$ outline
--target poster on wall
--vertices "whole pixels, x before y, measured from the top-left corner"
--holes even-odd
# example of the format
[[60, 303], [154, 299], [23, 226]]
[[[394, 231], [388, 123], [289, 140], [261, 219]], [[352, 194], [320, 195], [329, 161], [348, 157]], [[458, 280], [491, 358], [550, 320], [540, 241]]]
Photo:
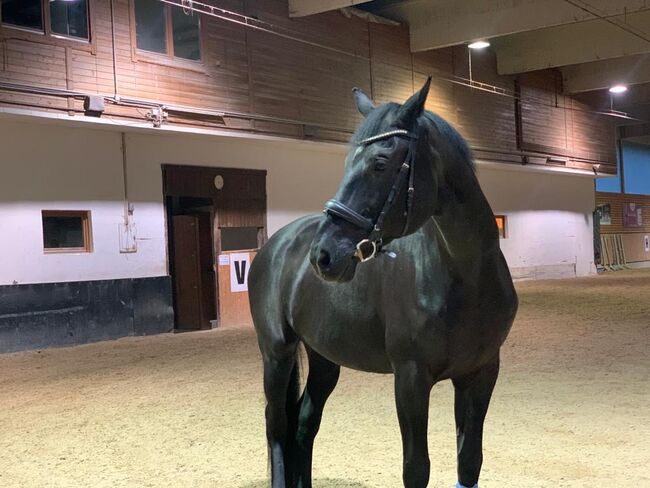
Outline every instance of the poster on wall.
[[624, 227], [640, 227], [643, 225], [642, 216], [642, 206], [636, 203], [632, 202], [625, 202], [623, 209], [623, 219]]
[[600, 219], [599, 220], [601, 225], [611, 225], [611, 208], [610, 204], [601, 204], [603, 205], [598, 205], [597, 210], [599, 214]]
[[250, 266], [250, 253], [233, 253], [229, 255], [230, 259], [230, 292], [244, 292], [248, 291], [247, 284], [248, 274]]

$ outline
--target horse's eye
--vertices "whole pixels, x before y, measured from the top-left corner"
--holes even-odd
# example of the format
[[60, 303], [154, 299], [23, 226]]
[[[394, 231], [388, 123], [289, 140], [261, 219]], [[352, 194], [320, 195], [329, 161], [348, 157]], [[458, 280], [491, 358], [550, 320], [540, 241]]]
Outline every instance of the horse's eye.
[[387, 165], [387, 160], [384, 158], [377, 158], [374, 163], [374, 170], [379, 171], [383, 171], [386, 169]]

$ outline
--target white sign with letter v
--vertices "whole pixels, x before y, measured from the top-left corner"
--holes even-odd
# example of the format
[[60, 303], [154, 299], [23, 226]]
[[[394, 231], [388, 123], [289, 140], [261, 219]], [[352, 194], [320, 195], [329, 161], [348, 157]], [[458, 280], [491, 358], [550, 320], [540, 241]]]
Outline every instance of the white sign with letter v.
[[229, 255], [230, 257], [230, 292], [244, 292], [248, 291], [247, 283], [250, 264], [250, 253], [234, 253]]

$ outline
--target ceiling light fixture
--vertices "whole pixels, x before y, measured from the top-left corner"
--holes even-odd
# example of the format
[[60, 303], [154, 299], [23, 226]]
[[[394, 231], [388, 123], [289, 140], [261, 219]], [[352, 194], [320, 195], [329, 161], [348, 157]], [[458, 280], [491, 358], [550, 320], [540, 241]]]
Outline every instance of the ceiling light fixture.
[[628, 90], [627, 86], [621, 84], [617, 84], [609, 88], [609, 92], [614, 94], [618, 94], [626, 92]]
[[491, 45], [488, 41], [480, 40], [468, 44], [469, 49], [479, 50], [483, 49]]

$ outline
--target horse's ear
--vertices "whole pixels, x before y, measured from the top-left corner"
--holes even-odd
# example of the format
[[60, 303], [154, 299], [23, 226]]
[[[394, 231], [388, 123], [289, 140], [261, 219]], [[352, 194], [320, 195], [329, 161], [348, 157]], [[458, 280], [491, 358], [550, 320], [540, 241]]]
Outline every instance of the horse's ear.
[[396, 123], [399, 126], [406, 129], [410, 129], [413, 125], [419, 116], [423, 113], [426, 100], [429, 92], [431, 80], [431, 76], [429, 76], [421, 89], [413, 95], [401, 106], [397, 115]]
[[370, 112], [375, 108], [374, 104], [370, 97], [362, 90], [358, 87], [353, 88], [353, 92], [356, 104], [359, 111], [366, 118]]

